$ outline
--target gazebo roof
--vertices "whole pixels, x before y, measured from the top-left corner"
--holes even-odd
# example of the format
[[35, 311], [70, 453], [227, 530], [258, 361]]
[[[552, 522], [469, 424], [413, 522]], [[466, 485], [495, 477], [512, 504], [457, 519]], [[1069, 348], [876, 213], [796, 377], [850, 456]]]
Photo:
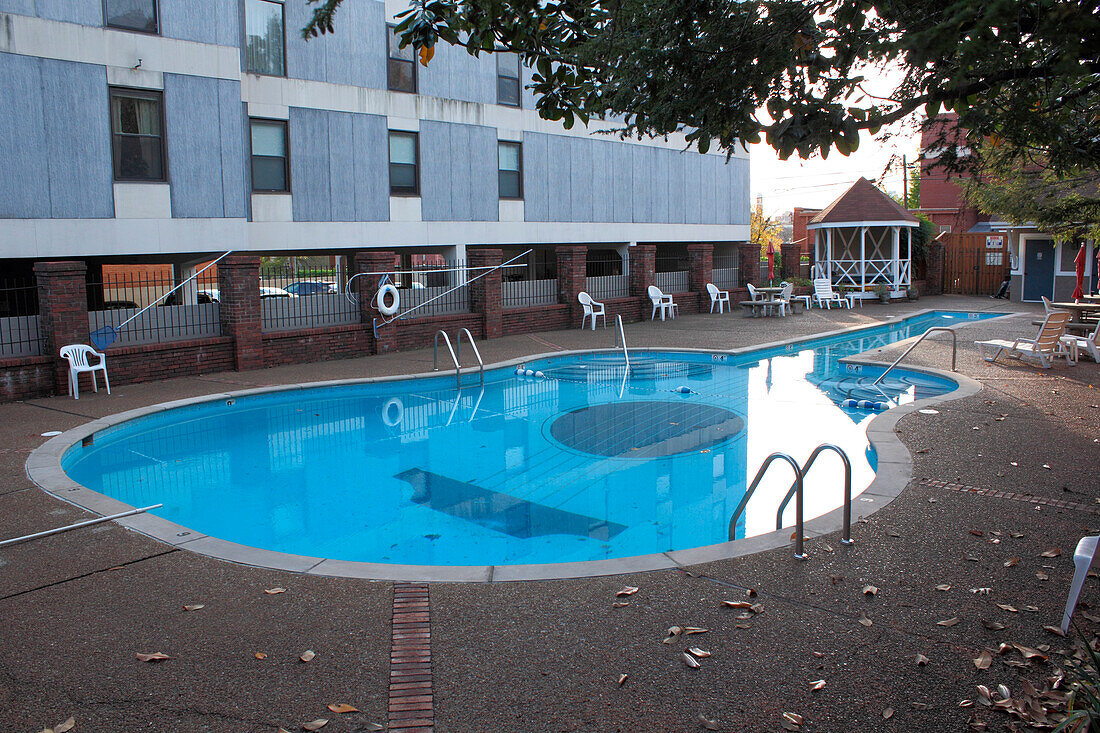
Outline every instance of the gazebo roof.
[[859, 226], [897, 226], [918, 227], [920, 221], [903, 207], [865, 178], [861, 177], [850, 188], [812, 219], [807, 229]]

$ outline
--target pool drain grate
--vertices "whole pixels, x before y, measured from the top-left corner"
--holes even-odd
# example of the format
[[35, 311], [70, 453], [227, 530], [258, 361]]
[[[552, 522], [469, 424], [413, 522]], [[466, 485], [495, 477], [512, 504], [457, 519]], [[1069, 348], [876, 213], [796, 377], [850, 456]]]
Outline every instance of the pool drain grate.
[[1037, 506], [1044, 506], [1094, 514], [1100, 514], [1100, 505], [1095, 506], [1023, 493], [1002, 491], [957, 483], [926, 478], [919, 481], [920, 485], [957, 491], [961, 493], [971, 493], [992, 498], [998, 498], [1033, 504]]
[[388, 730], [392, 733], [431, 733], [434, 725], [430, 639], [430, 614], [428, 585], [419, 583], [394, 583], [394, 590], [392, 618], [388, 720]]

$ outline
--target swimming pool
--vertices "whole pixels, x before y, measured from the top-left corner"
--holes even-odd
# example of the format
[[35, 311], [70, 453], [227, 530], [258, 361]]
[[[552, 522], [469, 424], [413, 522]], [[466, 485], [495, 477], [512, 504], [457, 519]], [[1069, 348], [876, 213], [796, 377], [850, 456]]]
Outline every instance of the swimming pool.
[[[896, 405], [952, 391], [957, 383], [939, 376], [895, 369], [878, 390], [868, 386], [882, 369], [841, 363], [841, 359], [936, 327], [999, 315], [933, 312], [893, 323], [744, 353], [631, 350], [628, 372], [621, 353], [602, 352], [545, 357], [514, 366], [486, 371], [484, 388], [469, 379], [456, 391], [453, 375], [283, 391], [224, 399], [158, 412], [108, 427], [69, 448], [60, 461], [64, 472], [81, 485], [134, 506], [164, 503], [155, 514], [203, 534], [252, 547], [315, 558], [415, 565], [502, 565], [577, 562], [647, 555], [726, 542], [731, 514], [763, 459], [776, 450], [803, 460], [818, 443], [831, 442], [844, 448], [852, 460], [854, 492], [862, 491], [874, 477], [876, 460], [865, 431], [875, 413], [838, 406], [846, 398], [887, 400]], [[790, 473], [775, 470], [764, 480], [737, 526], [737, 538], [774, 531], [777, 502], [790, 486]], [[806, 518], [822, 515], [840, 505], [840, 480], [825, 456], [806, 482]]]

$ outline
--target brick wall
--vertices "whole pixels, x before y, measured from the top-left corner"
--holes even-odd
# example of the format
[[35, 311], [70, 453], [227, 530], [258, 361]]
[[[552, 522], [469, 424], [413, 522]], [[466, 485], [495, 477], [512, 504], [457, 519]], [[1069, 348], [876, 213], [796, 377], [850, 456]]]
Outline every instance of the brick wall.
[[560, 304], [551, 306], [540, 306], [524, 308], [508, 309], [502, 311], [502, 335], [510, 335], [542, 331], [559, 330], [571, 327], [579, 327], [579, 319], [573, 320], [572, 315], [572, 307], [568, 304]]
[[0, 360], [0, 402], [29, 399], [54, 394], [56, 387], [56, 373], [57, 369], [54, 358], [41, 356], [37, 357], [13, 358]]
[[[502, 294], [502, 274], [500, 269], [494, 270], [475, 270], [474, 275], [477, 279], [468, 285], [469, 306], [472, 313], [481, 314], [484, 337], [488, 339], [499, 338], [502, 334]], [[468, 254], [469, 266], [475, 268], [490, 268], [500, 265], [503, 261], [502, 251], [498, 249], [479, 249], [470, 250]]]
[[232, 255], [221, 261], [218, 274], [220, 296], [219, 315], [222, 335], [230, 337], [233, 343], [236, 370], [240, 371], [261, 368], [264, 364], [259, 284], [259, 256]]
[[216, 338], [191, 340], [155, 344], [111, 348], [106, 351], [108, 374], [113, 385], [118, 385], [168, 379], [177, 377], [230, 371], [234, 369], [235, 353], [233, 339], [224, 336]]
[[[41, 261], [35, 263], [34, 270], [37, 283], [40, 312], [40, 330], [43, 340], [43, 354], [52, 358], [55, 368], [55, 389], [63, 394], [68, 392], [68, 363], [58, 355], [64, 345], [89, 343], [89, 322], [87, 313], [86, 266], [82, 261]], [[86, 380], [90, 389], [92, 377], [87, 373], [80, 378], [82, 382]]]
[[330, 327], [276, 332], [263, 334], [263, 351], [265, 367], [359, 357], [372, 353], [373, 335], [370, 325], [344, 325]]

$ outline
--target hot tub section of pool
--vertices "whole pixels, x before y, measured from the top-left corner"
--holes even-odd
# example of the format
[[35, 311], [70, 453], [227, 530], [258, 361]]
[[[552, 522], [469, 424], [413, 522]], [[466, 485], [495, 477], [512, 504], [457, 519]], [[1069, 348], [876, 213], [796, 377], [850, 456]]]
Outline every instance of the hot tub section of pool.
[[[454, 375], [312, 388], [243, 396], [156, 412], [103, 429], [66, 451], [61, 467], [77, 483], [131, 505], [165, 504], [154, 514], [201, 533], [243, 545], [316, 558], [410, 565], [508, 565], [588, 561], [653, 554], [726, 542], [731, 514], [765, 456], [779, 450], [803, 460], [822, 441], [841, 445], [852, 459], [854, 489], [861, 492], [874, 478], [875, 460], [865, 430], [874, 413], [839, 407], [843, 399], [873, 397], [896, 405], [948, 392], [957, 386], [951, 380], [911, 371], [894, 371], [877, 388], [870, 384], [882, 369], [841, 363], [839, 359], [916, 334], [933, 325], [956, 324], [961, 314], [934, 313], [874, 328], [741, 354], [632, 350], [629, 372], [620, 353], [571, 354], [528, 362], [518, 376], [514, 367], [489, 370], [484, 384], [454, 389]], [[775, 530], [776, 508], [792, 482], [787, 472], [770, 472], [736, 527], [738, 538]], [[822, 515], [841, 503], [839, 480], [823, 456], [806, 483], [806, 518]]]

